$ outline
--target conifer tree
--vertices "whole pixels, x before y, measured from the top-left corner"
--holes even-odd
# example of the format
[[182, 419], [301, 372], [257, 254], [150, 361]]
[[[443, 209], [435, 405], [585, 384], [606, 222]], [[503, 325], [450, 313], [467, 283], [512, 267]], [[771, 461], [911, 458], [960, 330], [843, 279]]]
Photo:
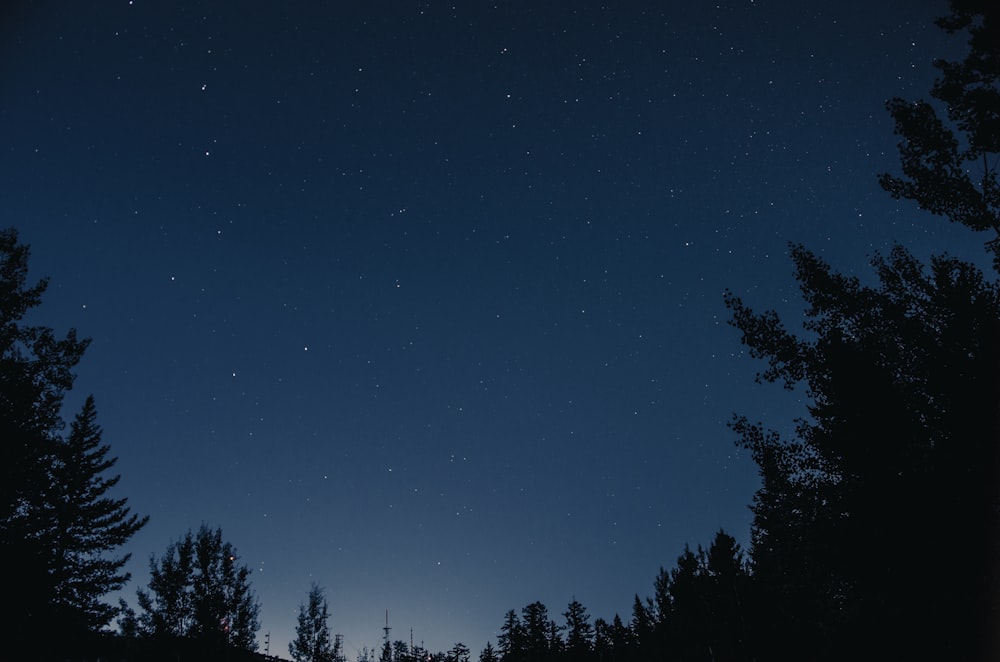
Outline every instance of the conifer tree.
[[458, 641], [446, 654], [446, 660], [449, 662], [470, 662], [471, 653], [469, 648], [464, 644]]
[[36, 649], [53, 645], [53, 628], [60, 633], [59, 641], [68, 643], [85, 632], [103, 628], [115, 611], [100, 601], [105, 594], [120, 588], [129, 579], [122, 569], [128, 557], [104, 558], [123, 544], [147, 521], [129, 513], [125, 499], [114, 499], [107, 493], [119, 479], [103, 475], [115, 463], [96, 423], [96, 410], [90, 398], [76, 419], [68, 436], [64, 436], [63, 402], [75, 379], [73, 371], [89, 345], [71, 329], [62, 340], [48, 327], [23, 323], [26, 313], [40, 305], [48, 280], [27, 285], [29, 247], [19, 243], [15, 229], [0, 230], [0, 453], [0, 572], [5, 586], [31, 586], [31, 590], [12, 593], [0, 602], [0, 619], [12, 634], [10, 644], [31, 641]]
[[497, 652], [489, 641], [487, 641], [486, 645], [479, 655], [479, 662], [500, 662], [501, 659]]
[[115, 608], [101, 601], [101, 597], [124, 586], [131, 576], [122, 570], [131, 555], [125, 554], [117, 558], [105, 558], [106, 553], [123, 545], [149, 520], [131, 513], [124, 498], [111, 498], [107, 492], [118, 483], [120, 476], [105, 477], [105, 473], [115, 466], [117, 458], [108, 456], [111, 447], [102, 443], [102, 430], [98, 424], [94, 398], [90, 395], [72, 423], [69, 437], [54, 444], [51, 466], [52, 486], [46, 505], [50, 528], [46, 534], [52, 551], [49, 574], [53, 581], [53, 603], [68, 618], [80, 619], [80, 624], [93, 631], [107, 625], [116, 612]]
[[563, 615], [566, 620], [565, 633], [566, 631], [565, 651], [573, 660], [583, 660], [589, 657], [593, 650], [594, 644], [594, 627], [590, 622], [590, 618], [585, 607], [579, 601], [574, 598], [569, 604]]
[[498, 649], [501, 659], [507, 662], [513, 662], [523, 659], [526, 646], [524, 626], [515, 610], [511, 609], [506, 612], [498, 639]]

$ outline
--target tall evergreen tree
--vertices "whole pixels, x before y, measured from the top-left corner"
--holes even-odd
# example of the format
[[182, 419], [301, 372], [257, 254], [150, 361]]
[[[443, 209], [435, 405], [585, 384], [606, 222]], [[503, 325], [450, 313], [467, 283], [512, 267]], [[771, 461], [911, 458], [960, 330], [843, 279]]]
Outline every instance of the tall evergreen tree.
[[565, 651], [572, 660], [584, 660], [589, 658], [594, 648], [594, 627], [590, 622], [590, 618], [585, 607], [577, 600], [573, 598], [563, 615], [566, 620], [565, 630], [566, 634]]
[[594, 620], [593, 626], [594, 630], [594, 653], [599, 660], [611, 660], [615, 659], [615, 652], [610, 624], [604, 619], [599, 617]]
[[498, 639], [498, 649], [501, 659], [507, 662], [513, 662], [523, 659], [526, 648], [526, 636], [523, 624], [515, 610], [511, 609], [505, 615]]
[[69, 619], [79, 619], [82, 626], [92, 630], [106, 626], [117, 610], [101, 601], [101, 597], [124, 586], [131, 576], [123, 569], [131, 554], [106, 559], [105, 554], [125, 544], [148, 520], [131, 513], [124, 498], [114, 499], [107, 492], [119, 482], [120, 476], [105, 477], [105, 473], [115, 465], [117, 458], [109, 457], [110, 447], [102, 442], [102, 431], [98, 424], [94, 398], [89, 396], [73, 422], [69, 436], [54, 445], [51, 465], [52, 485], [45, 504], [50, 528], [46, 535], [51, 551], [49, 575], [53, 581], [55, 606]]
[[654, 640], [653, 635], [656, 622], [653, 605], [648, 601], [641, 600], [638, 594], [635, 594], [633, 604], [633, 612], [630, 624], [631, 637], [634, 643], [637, 648], [649, 648], [654, 645]]
[[535, 662], [546, 659], [553, 647], [552, 634], [547, 608], [543, 603], [536, 601], [522, 608], [522, 616], [524, 631], [524, 650], [528, 660]]
[[335, 662], [336, 656], [328, 623], [328, 606], [321, 587], [314, 583], [311, 587], [307, 597], [307, 602], [300, 605], [296, 630], [296, 638], [288, 644], [289, 652], [295, 662]]
[[106, 494], [119, 479], [102, 475], [116, 462], [101, 443], [92, 400], [88, 400], [67, 437], [63, 435], [62, 404], [75, 379], [74, 370], [90, 341], [78, 339], [74, 329], [59, 340], [51, 328], [23, 323], [27, 312], [40, 305], [48, 280], [27, 285], [29, 247], [19, 243], [16, 230], [0, 230], [0, 448], [4, 456], [0, 466], [0, 563], [7, 587], [30, 585], [32, 589], [0, 602], [0, 617], [12, 634], [10, 644], [31, 641], [36, 651], [58, 640], [49, 635], [56, 623], [64, 643], [107, 624], [115, 610], [101, 602], [102, 596], [121, 587], [129, 579], [122, 569], [128, 557], [105, 558], [106, 554], [122, 546], [146, 521], [129, 513], [125, 499], [114, 499]]
[[637, 643], [633, 632], [631, 628], [623, 622], [620, 615], [616, 613], [612, 620], [610, 627], [610, 633], [612, 646], [615, 652], [615, 658], [619, 660], [626, 660], [636, 658]]

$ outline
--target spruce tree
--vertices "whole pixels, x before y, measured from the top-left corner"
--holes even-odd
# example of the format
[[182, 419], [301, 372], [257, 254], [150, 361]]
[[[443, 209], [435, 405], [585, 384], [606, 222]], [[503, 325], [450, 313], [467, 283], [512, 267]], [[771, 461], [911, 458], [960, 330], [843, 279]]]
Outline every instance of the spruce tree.
[[29, 247], [19, 243], [15, 229], [0, 230], [0, 453], [0, 566], [5, 586], [30, 586], [32, 590], [6, 596], [0, 614], [15, 645], [30, 641], [35, 649], [50, 648], [56, 640], [69, 645], [85, 633], [106, 626], [115, 610], [100, 601], [106, 593], [119, 589], [129, 579], [122, 569], [128, 557], [108, 558], [103, 556], [122, 545], [147, 521], [129, 513], [125, 499], [113, 499], [107, 494], [119, 478], [103, 476], [116, 462], [108, 456], [109, 446], [102, 444], [93, 400], [89, 398], [65, 437], [62, 410], [64, 398], [75, 382], [74, 370], [90, 342], [71, 330], [60, 340], [50, 327], [25, 324], [24, 317], [40, 303], [49, 281], [27, 285]]
[[52, 484], [46, 503], [49, 525], [46, 535], [51, 551], [49, 574], [53, 581], [53, 604], [69, 619], [75, 619], [84, 627], [93, 630], [106, 626], [116, 612], [115, 608], [101, 601], [101, 597], [124, 586], [131, 576], [123, 570], [131, 555], [125, 554], [116, 558], [106, 558], [105, 554], [121, 546], [149, 520], [131, 513], [124, 498], [111, 498], [107, 493], [119, 482], [120, 476], [108, 477], [104, 474], [115, 466], [117, 458], [108, 456], [110, 447], [102, 442], [102, 430], [98, 424], [94, 398], [89, 396], [71, 425], [70, 435], [54, 444], [51, 466]]

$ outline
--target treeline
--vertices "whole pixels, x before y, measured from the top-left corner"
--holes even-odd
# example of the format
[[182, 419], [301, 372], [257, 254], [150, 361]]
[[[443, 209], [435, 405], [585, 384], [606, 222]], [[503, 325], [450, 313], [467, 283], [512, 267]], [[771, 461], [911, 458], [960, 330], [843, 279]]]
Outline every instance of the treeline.
[[[592, 619], [585, 606], [574, 598], [560, 614], [550, 614], [545, 604], [537, 601], [504, 615], [495, 646], [489, 641], [475, 658], [469, 647], [460, 641], [447, 651], [435, 652], [398, 640], [384, 644], [378, 656], [364, 648], [356, 657], [357, 662], [466, 662], [477, 659], [481, 662], [639, 662], [647, 660], [750, 660], [751, 594], [753, 589], [747, 559], [734, 537], [720, 530], [707, 550], [686, 548], [671, 571], [661, 569], [656, 578], [652, 597], [635, 597], [631, 617], [626, 623], [616, 614], [610, 621], [600, 618]], [[293, 655], [299, 662], [342, 659], [342, 653], [329, 646], [309, 647], [309, 642], [329, 640], [328, 628], [324, 636], [326, 606], [320, 589], [314, 586], [309, 598], [309, 627], [304, 627], [301, 614]]]
[[708, 548], [685, 549], [671, 570], [661, 569], [655, 580], [652, 597], [635, 596], [631, 615], [626, 622], [617, 613], [610, 621], [600, 617], [592, 620], [585, 606], [574, 598], [558, 616], [551, 615], [544, 604], [536, 601], [522, 608], [519, 614], [512, 609], [505, 614], [495, 650], [489, 643], [479, 656], [480, 662], [642, 662], [648, 660], [754, 660], [754, 589], [748, 561], [734, 538], [721, 530]]

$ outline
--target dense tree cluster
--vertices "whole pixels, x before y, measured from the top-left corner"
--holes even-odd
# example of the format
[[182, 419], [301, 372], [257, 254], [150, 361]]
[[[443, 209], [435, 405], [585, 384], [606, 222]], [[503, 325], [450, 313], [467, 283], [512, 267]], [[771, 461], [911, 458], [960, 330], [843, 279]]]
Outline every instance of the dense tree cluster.
[[570, 601], [559, 622], [552, 618], [544, 604], [535, 602], [523, 607], [519, 615], [514, 609], [507, 612], [500, 627], [496, 650], [489, 645], [480, 654], [480, 662], [547, 662], [594, 661], [640, 662], [650, 660], [753, 660], [747, 629], [752, 588], [746, 557], [733, 537], [720, 530], [708, 549], [685, 549], [672, 570], [661, 570], [654, 581], [654, 596], [643, 599], [635, 595], [631, 617], [626, 624], [618, 614], [610, 622], [600, 617], [592, 622], [586, 608], [576, 599]]
[[[995, 659], [1000, 587], [1000, 285], [973, 264], [949, 256], [934, 256], [926, 267], [901, 246], [872, 260], [878, 284], [870, 286], [839, 274], [803, 246], [791, 246], [796, 277], [807, 306], [801, 335], [793, 334], [775, 312], [756, 313], [735, 295], [726, 296], [735, 323], [752, 355], [768, 363], [758, 379], [803, 391], [812, 402], [790, 439], [740, 416], [732, 424], [759, 466], [763, 485], [755, 496], [752, 551], [759, 649], [766, 659], [799, 659], [806, 650], [816, 659], [841, 659], [859, 654], [899, 659]], [[1000, 4], [978, 0], [952, 0], [950, 15], [937, 21], [948, 32], [968, 31], [970, 52], [962, 62], [935, 62], [942, 73], [930, 95], [944, 106], [949, 122], [940, 119], [933, 102], [888, 101], [900, 141], [902, 176], [882, 175], [881, 184], [891, 194], [972, 229], [996, 234], [986, 245], [1000, 271], [1000, 198], [996, 170], [1000, 147]], [[961, 548], [961, 562], [944, 564], [957, 550]]]

